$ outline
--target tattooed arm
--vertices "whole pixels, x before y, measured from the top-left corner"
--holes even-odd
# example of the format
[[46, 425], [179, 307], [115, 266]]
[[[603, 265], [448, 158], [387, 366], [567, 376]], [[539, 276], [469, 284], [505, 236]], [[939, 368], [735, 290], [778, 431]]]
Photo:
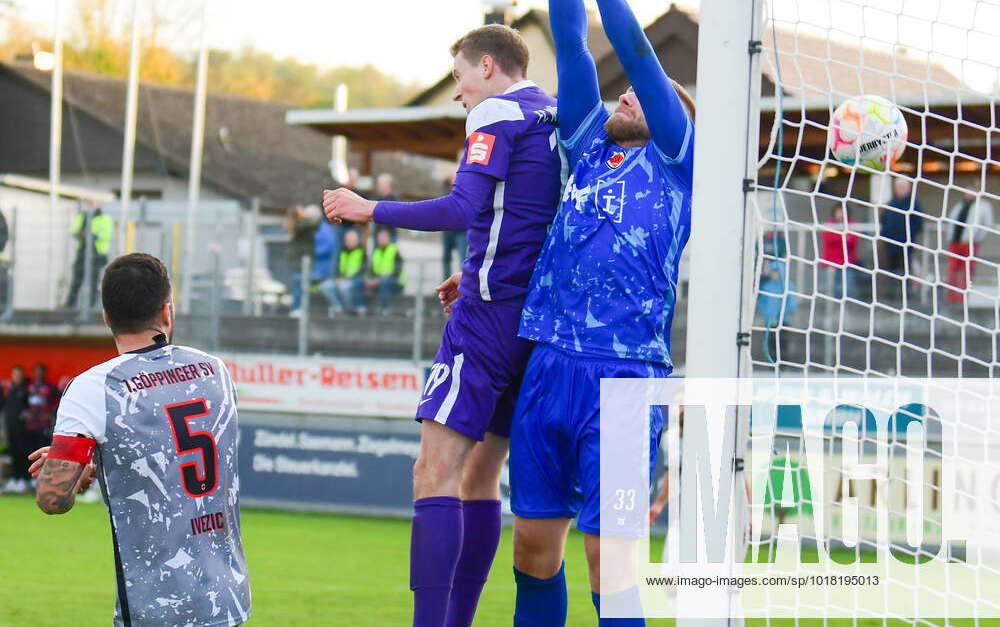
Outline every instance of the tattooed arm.
[[41, 510], [48, 514], [60, 514], [68, 512], [75, 503], [75, 495], [80, 483], [88, 474], [92, 475], [92, 471], [88, 467], [76, 462], [48, 457], [45, 461], [38, 478], [36, 502]]
[[36, 501], [40, 509], [47, 514], [62, 514], [70, 510], [75, 503], [75, 494], [85, 491], [93, 480], [95, 469], [91, 461], [96, 443], [91, 439], [79, 436], [73, 437], [61, 435], [55, 435], [51, 447], [43, 447], [30, 455], [29, 459], [34, 461], [30, 469], [32, 476], [37, 475], [37, 488]]

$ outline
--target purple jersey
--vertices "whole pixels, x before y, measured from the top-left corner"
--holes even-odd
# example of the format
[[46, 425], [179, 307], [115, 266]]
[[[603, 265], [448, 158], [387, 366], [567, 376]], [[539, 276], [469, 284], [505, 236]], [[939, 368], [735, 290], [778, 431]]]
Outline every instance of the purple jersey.
[[495, 181], [489, 205], [480, 208], [468, 229], [468, 255], [464, 263], [460, 291], [464, 296], [488, 301], [522, 297], [526, 292], [534, 266], [559, 202], [561, 161], [555, 126], [555, 100], [530, 81], [522, 81], [512, 86], [502, 95], [486, 99], [471, 110], [466, 123], [466, 148], [458, 173], [473, 172], [487, 175]]

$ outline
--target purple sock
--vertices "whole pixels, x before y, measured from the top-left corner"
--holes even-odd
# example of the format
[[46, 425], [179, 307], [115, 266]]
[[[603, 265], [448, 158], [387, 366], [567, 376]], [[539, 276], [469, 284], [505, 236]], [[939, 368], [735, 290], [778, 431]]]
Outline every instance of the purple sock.
[[462, 546], [463, 530], [462, 502], [457, 497], [429, 497], [415, 500], [411, 536], [411, 553], [410, 586], [414, 593], [414, 606], [413, 627], [444, 627], [455, 570]]
[[500, 500], [468, 500], [462, 502], [463, 508], [464, 534], [461, 555], [456, 568], [448, 612], [446, 627], [469, 627], [472, 623], [480, 595], [486, 582], [499, 544], [501, 529]]

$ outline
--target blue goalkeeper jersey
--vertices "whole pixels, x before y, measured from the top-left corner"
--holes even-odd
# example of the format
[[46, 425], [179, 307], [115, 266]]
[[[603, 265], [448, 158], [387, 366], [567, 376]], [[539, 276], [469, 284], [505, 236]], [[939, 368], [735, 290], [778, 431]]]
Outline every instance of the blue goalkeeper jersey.
[[675, 121], [684, 137], [677, 155], [666, 155], [651, 141], [639, 148], [622, 148], [611, 141], [603, 127], [610, 114], [599, 103], [569, 138], [561, 138], [572, 174], [566, 184], [559, 209], [534, 270], [522, 315], [520, 336], [591, 356], [648, 361], [671, 366], [670, 333], [676, 297], [679, 261], [690, 232], [694, 126], [686, 115]]

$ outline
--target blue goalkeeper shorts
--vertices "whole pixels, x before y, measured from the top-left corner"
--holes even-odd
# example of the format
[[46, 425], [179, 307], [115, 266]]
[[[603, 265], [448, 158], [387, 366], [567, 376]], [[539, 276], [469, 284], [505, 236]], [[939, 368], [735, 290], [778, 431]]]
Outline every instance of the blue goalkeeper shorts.
[[[672, 370], [665, 365], [641, 361], [592, 357], [560, 349], [548, 344], [539, 344], [534, 347], [526, 368], [513, 418], [510, 451], [511, 508], [515, 515], [525, 518], [578, 518], [577, 527], [587, 533], [600, 536], [600, 379], [605, 378], [666, 378]], [[650, 478], [663, 425], [663, 411], [656, 407], [651, 413], [650, 446]]]

